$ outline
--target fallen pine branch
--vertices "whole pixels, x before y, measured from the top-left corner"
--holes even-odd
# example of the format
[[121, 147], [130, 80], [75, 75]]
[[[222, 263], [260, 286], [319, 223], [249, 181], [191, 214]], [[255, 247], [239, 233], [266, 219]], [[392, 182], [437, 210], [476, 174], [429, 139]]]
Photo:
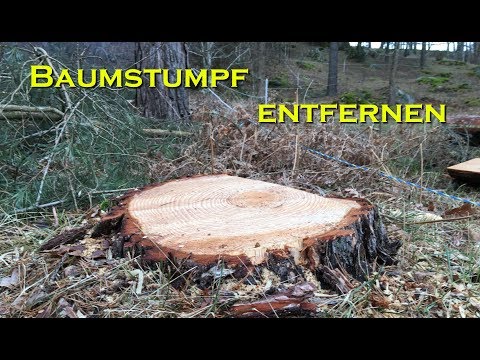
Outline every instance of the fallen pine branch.
[[48, 119], [55, 121], [60, 120], [64, 115], [64, 113], [57, 109], [52, 107], [35, 107], [29, 106], [9, 105], [0, 106], [0, 119], [15, 120], [22, 119], [28, 117], [32, 117], [39, 120]]
[[464, 220], [472, 218], [471, 214], [470, 216], [459, 217], [455, 218], [443, 219], [432, 220], [419, 222], [413, 222], [409, 223], [397, 222], [397, 224], [408, 225], [419, 225], [432, 223], [445, 222], [450, 222], [455, 221]]
[[168, 135], [185, 136], [189, 136], [194, 135], [190, 132], [180, 131], [173, 130], [157, 129], [143, 129], [144, 133], [151, 135], [161, 136], [164, 135]]
[[56, 201], [39, 205], [35, 205], [30, 207], [18, 209], [15, 209], [15, 212], [25, 212], [38, 209], [49, 207], [53, 206], [58, 205], [64, 202], [64, 200], [58, 200], [60, 201]]
[[136, 189], [137, 188], [121, 188], [121, 189], [103, 190], [95, 191], [91, 191], [90, 194], [101, 194], [110, 193], [121, 192], [125, 192]]

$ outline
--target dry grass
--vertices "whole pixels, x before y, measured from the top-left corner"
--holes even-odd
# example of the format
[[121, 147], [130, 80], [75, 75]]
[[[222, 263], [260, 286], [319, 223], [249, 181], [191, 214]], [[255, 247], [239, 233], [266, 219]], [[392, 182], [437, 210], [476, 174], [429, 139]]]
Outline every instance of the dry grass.
[[[195, 121], [202, 124], [193, 144], [184, 148], [181, 156], [175, 160], [157, 159], [150, 167], [150, 177], [159, 181], [196, 174], [225, 173], [273, 182], [324, 195], [365, 197], [378, 206], [391, 237], [401, 238], [404, 244], [398, 255], [399, 264], [385, 268], [377, 267], [368, 280], [343, 296], [320, 287], [314, 294], [313, 301], [317, 303], [317, 317], [480, 317], [480, 279], [479, 254], [480, 232], [478, 211], [459, 221], [416, 224], [443, 215], [444, 211], [461, 204], [391, 182], [373, 173], [361, 172], [307, 153], [299, 147], [299, 143], [355, 163], [394, 174], [460, 196], [468, 196], [477, 201], [479, 197], [475, 189], [455, 186], [444, 173], [444, 167], [465, 156], [470, 156], [475, 153], [446, 128], [438, 126], [391, 127], [378, 131], [370, 127], [348, 127], [333, 123], [324, 124], [259, 126], [255, 124], [256, 104], [236, 103], [234, 112], [222, 111], [212, 100], [199, 95], [195, 100]], [[235, 302], [265, 296], [262, 286], [247, 286], [220, 278], [206, 291], [193, 286], [181, 291], [175, 290], [170, 284], [174, 279], [168, 278], [160, 265], [156, 268], [142, 268], [136, 258], [114, 258], [109, 242], [87, 238], [78, 243], [39, 253], [38, 246], [63, 230], [97, 220], [101, 212], [97, 206], [85, 213], [33, 213], [25, 217], [4, 216], [0, 225], [0, 317], [229, 317], [228, 307]], [[419, 143], [423, 143], [423, 155], [419, 150]]]

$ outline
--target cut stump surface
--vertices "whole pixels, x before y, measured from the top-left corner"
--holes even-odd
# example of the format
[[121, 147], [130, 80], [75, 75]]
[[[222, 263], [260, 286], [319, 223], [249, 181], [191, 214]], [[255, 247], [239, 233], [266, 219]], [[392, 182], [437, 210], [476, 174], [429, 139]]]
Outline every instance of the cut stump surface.
[[264, 261], [266, 252], [278, 249], [291, 248], [302, 250], [304, 238], [324, 234], [338, 226], [351, 211], [362, 207], [354, 201], [326, 198], [291, 188], [266, 182], [225, 175], [199, 177], [188, 180], [171, 181], [161, 186], [151, 188], [133, 197], [128, 206], [128, 213], [145, 236], [168, 252], [191, 254], [193, 260], [203, 263], [215, 261], [221, 256], [227, 257], [233, 262], [237, 256], [245, 256], [255, 265]]
[[475, 158], [465, 162], [448, 167], [447, 170], [450, 175], [451, 176], [460, 180], [468, 182], [474, 184], [480, 184], [480, 158]]
[[100, 234], [117, 227], [126, 248], [141, 252], [145, 261], [167, 261], [196, 269], [194, 279], [206, 278], [202, 274], [216, 266], [221, 261], [232, 270], [234, 277], [243, 278], [250, 275], [259, 274], [258, 267], [266, 267], [285, 279], [303, 274], [302, 268], [317, 272], [324, 273], [326, 268], [337, 269], [356, 278], [363, 278], [369, 270], [369, 264], [376, 260], [390, 262], [401, 243], [389, 241], [374, 206], [362, 199], [348, 199], [328, 198], [288, 187], [262, 181], [224, 175], [213, 175], [180, 179], [153, 185], [129, 193], [120, 200], [119, 206], [103, 219], [96, 232]]

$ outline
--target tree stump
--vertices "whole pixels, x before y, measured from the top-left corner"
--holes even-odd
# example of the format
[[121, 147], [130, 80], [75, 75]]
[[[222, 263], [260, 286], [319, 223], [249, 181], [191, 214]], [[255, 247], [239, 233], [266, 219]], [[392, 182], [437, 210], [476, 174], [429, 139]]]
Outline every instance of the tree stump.
[[371, 263], [391, 264], [401, 242], [389, 240], [375, 207], [364, 199], [344, 199], [324, 197], [288, 187], [266, 182], [225, 175], [213, 175], [186, 178], [148, 186], [128, 193], [118, 200], [118, 205], [96, 226], [93, 237], [116, 232], [121, 250], [143, 255], [142, 259], [147, 262], [161, 262], [177, 288], [192, 283], [201, 288], [209, 287], [215, 279], [227, 277], [253, 284], [264, 281], [265, 269], [277, 276], [282, 283], [299, 283], [313, 278], [341, 292], [350, 291], [349, 276], [362, 281], [371, 269]]

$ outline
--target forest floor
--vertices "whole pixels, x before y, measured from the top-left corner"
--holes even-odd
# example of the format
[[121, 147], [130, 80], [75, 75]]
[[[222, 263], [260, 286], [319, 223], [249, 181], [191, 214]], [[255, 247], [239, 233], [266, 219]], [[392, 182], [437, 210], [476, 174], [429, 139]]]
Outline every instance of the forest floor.
[[[207, 92], [194, 92], [191, 101], [194, 114], [193, 124], [177, 127], [194, 133], [188, 140], [169, 137], [163, 141], [172, 146], [158, 145], [158, 139], [145, 138], [145, 142], [154, 150], [140, 155], [148, 157], [148, 178], [153, 182], [197, 174], [225, 173], [278, 183], [318, 194], [345, 197], [358, 196], [366, 198], [377, 206], [390, 237], [402, 240], [403, 244], [397, 256], [398, 263], [387, 267], [375, 266], [368, 279], [346, 294], [339, 294], [316, 283], [311, 301], [317, 304], [315, 317], [480, 317], [480, 212], [457, 201], [413, 188], [379, 176], [375, 169], [457, 196], [480, 202], [478, 187], [456, 183], [446, 174], [446, 167], [480, 155], [480, 148], [472, 146], [445, 124], [426, 124], [394, 125], [381, 128], [366, 125], [361, 127], [345, 126], [339, 123], [282, 125], [256, 124], [256, 102], [225, 92], [224, 98], [235, 110], [229, 111]], [[66, 210], [59, 207], [21, 213], [4, 212], [0, 218], [0, 317], [229, 317], [231, 304], [261, 298], [266, 290], [254, 285], [231, 284], [229, 279], [215, 283], [211, 289], [201, 290], [195, 286], [176, 291], [160, 267], [140, 267], [138, 258], [118, 258], [113, 256], [109, 243], [87, 238], [73, 244], [41, 252], [39, 247], [59, 233], [99, 219], [109, 208], [112, 198], [119, 193], [105, 191], [105, 196], [75, 210]], [[291, 102], [297, 86], [301, 102], [359, 101], [385, 102], [388, 87], [387, 72], [383, 57], [368, 57], [364, 64], [339, 58], [339, 97], [335, 99], [324, 97], [327, 67], [324, 53], [312, 54], [313, 47], [300, 51], [287, 62], [269, 67], [269, 76], [281, 85], [271, 90], [273, 100]], [[431, 57], [423, 71], [418, 68], [418, 56], [400, 58], [398, 87], [419, 103], [447, 103], [448, 114], [459, 113], [477, 114], [480, 108], [480, 80], [473, 65], [437, 61]], [[357, 164], [369, 166], [373, 172], [365, 173], [303, 151], [295, 152], [296, 142]], [[417, 81], [422, 76], [430, 78], [424, 83]]]

